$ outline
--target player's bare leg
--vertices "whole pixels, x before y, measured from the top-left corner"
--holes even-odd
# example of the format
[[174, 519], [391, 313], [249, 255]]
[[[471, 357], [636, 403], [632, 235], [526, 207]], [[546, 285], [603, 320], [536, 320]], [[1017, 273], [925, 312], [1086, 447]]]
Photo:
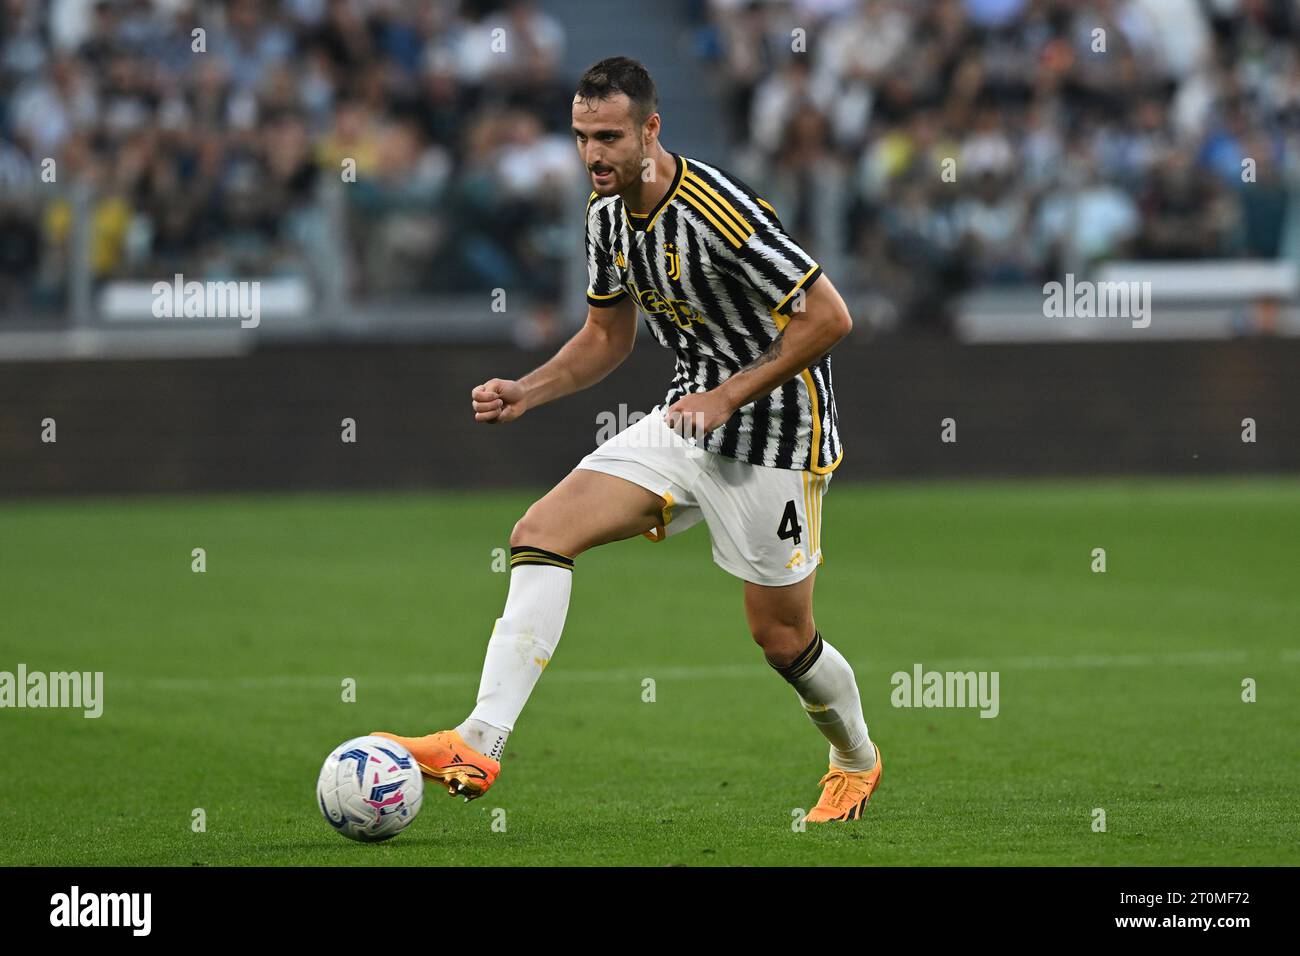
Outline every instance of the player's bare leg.
[[819, 783], [824, 788], [820, 801], [806, 818], [812, 822], [858, 819], [881, 778], [883, 768], [878, 750], [869, 737], [852, 668], [839, 652], [822, 638], [813, 620], [812, 598], [816, 571], [799, 583], [782, 587], [771, 587], [745, 582], [745, 609], [751, 633], [770, 663], [794, 688], [806, 713], [830, 743], [830, 767]]
[[405, 745], [417, 760], [425, 776], [442, 781], [450, 793], [472, 799], [485, 793], [498, 776], [506, 739], [560, 639], [570, 598], [574, 558], [586, 550], [610, 542], [637, 536], [656, 527], [662, 516], [665, 499], [625, 479], [585, 469], [576, 469], [529, 508], [511, 533], [511, 580], [505, 610], [495, 624], [488, 646], [475, 709], [459, 727], [420, 737], [404, 737], [378, 732]]
[[628, 480], [600, 472], [576, 468], [549, 492], [530, 507], [514, 527], [510, 540], [512, 548], [531, 545], [575, 557], [582, 552], [603, 544], [634, 537], [654, 528], [660, 519], [665, 499]]

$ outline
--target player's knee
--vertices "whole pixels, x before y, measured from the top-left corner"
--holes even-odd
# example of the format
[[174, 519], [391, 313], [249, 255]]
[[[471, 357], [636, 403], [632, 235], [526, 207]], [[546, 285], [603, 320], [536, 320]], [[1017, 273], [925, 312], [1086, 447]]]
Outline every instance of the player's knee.
[[511, 548], [526, 545], [537, 547], [546, 547], [539, 539], [543, 532], [540, 523], [535, 517], [531, 508], [515, 523], [510, 536], [510, 544]]
[[751, 626], [751, 632], [755, 641], [763, 651], [766, 658], [773, 666], [781, 667], [793, 662], [809, 643], [802, 626], [773, 620]]
[[571, 543], [558, 537], [552, 522], [548, 522], [535, 503], [516, 523], [510, 535], [510, 547], [529, 546], [554, 551], [572, 556], [573, 552]]

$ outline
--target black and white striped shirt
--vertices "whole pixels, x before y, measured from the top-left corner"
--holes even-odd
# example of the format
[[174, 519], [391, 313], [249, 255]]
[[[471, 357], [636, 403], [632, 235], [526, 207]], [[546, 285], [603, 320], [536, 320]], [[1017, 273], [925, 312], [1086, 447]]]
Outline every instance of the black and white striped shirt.
[[[675, 377], [665, 399], [665, 408], [688, 393], [710, 391], [760, 355], [788, 322], [802, 290], [807, 290], [821, 274], [821, 268], [788, 236], [771, 206], [733, 176], [696, 160], [675, 154], [675, 178], [662, 200], [646, 215], [629, 214], [619, 196], [589, 198], [585, 238], [589, 273], [588, 302], [596, 307], [613, 305], [629, 295], [634, 296], [655, 339], [676, 353]], [[829, 352], [792, 379], [742, 408], [704, 440], [706, 450], [753, 464], [825, 474], [836, 468], [842, 456], [832, 384]]]

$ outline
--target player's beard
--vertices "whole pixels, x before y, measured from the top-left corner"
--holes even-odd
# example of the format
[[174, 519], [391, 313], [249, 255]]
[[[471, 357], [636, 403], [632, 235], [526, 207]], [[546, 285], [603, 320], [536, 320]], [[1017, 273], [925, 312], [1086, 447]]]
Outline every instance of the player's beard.
[[611, 170], [613, 175], [607, 183], [603, 185], [595, 178], [594, 170], [588, 169], [592, 176], [592, 182], [593, 188], [599, 196], [606, 197], [623, 193], [637, 182], [642, 167], [644, 153], [631, 158], [628, 162], [616, 165], [605, 163], [599, 165]]

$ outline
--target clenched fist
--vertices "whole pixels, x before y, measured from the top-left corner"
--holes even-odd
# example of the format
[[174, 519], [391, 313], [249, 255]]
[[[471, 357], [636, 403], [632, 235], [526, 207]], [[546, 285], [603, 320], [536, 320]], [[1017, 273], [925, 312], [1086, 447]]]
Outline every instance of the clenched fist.
[[519, 418], [526, 410], [526, 393], [524, 388], [519, 382], [511, 380], [492, 379], [474, 388], [471, 393], [472, 402], [476, 421], [488, 423], [506, 423]]

